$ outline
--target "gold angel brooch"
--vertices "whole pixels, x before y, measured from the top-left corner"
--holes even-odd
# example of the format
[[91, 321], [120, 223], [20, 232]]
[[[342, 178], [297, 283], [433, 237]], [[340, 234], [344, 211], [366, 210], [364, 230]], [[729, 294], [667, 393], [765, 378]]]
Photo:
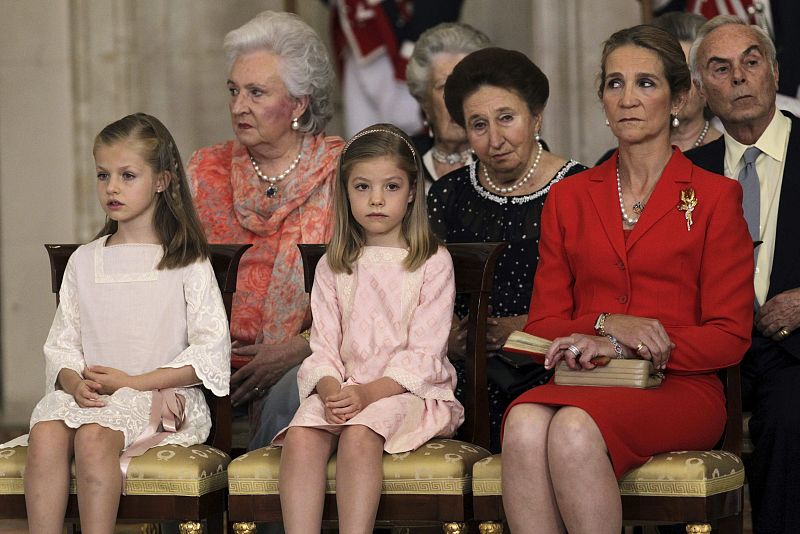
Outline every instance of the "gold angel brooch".
[[680, 196], [680, 202], [677, 207], [679, 211], [685, 212], [685, 217], [687, 224], [687, 231], [690, 231], [693, 223], [692, 214], [698, 202], [698, 201], [693, 188], [688, 188], [681, 191]]

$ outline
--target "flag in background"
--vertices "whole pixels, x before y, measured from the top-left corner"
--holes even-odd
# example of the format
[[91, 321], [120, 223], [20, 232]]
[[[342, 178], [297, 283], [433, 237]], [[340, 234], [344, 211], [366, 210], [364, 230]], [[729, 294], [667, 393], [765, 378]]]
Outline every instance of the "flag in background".
[[751, 23], [756, 23], [755, 18], [750, 14], [755, 12], [755, 9], [749, 10], [747, 8], [755, 8], [754, 4], [759, 3], [752, 0], [687, 0], [687, 11], [703, 15], [706, 19], [710, 19], [718, 15], [735, 15], [742, 19]]

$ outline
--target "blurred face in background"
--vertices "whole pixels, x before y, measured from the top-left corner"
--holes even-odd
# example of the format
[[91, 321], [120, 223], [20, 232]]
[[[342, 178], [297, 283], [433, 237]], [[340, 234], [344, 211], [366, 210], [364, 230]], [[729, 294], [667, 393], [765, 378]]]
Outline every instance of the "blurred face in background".
[[444, 97], [444, 88], [447, 78], [452, 72], [456, 64], [467, 55], [460, 53], [439, 53], [432, 60], [430, 70], [430, 80], [428, 100], [424, 110], [437, 142], [461, 144], [466, 142], [466, 133], [464, 129], [453, 121], [446, 108]]

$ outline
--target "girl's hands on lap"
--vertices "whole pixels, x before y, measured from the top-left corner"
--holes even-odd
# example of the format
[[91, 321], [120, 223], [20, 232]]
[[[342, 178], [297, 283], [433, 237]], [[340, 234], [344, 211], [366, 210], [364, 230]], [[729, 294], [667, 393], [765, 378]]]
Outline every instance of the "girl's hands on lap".
[[131, 376], [120, 370], [111, 367], [99, 366], [91, 366], [84, 369], [84, 377], [92, 381], [97, 385], [96, 390], [99, 393], [105, 395], [111, 395], [119, 389], [125, 387], [131, 387], [135, 389]]
[[334, 414], [330, 407], [328, 405], [328, 400], [333, 396], [338, 394], [341, 390], [341, 385], [338, 380], [331, 377], [323, 377], [318, 383], [316, 387], [317, 394], [319, 395], [325, 407], [324, 412], [324, 416], [327, 422], [333, 424], [342, 424], [346, 422], [345, 418]]
[[545, 355], [545, 369], [552, 369], [563, 359], [572, 370], [583, 369], [591, 370], [599, 365], [590, 361], [594, 358], [601, 357], [616, 358], [616, 353], [610, 340], [605, 337], [575, 333], [569, 336], [556, 338]]
[[[643, 359], [651, 360], [656, 369], [664, 369], [674, 346], [662, 324], [658, 320], [621, 314], [612, 314], [605, 319], [604, 328], [605, 332], [614, 336], [622, 344], [630, 348], [635, 355]], [[637, 350], [641, 345], [641, 349]]]
[[82, 408], [101, 407], [106, 405], [101, 399], [100, 401], [98, 391], [102, 388], [100, 384], [89, 379], [84, 379], [78, 382], [72, 394], [77, 404]]
[[337, 417], [342, 418], [346, 421], [353, 418], [365, 408], [371, 401], [367, 389], [362, 385], [351, 385], [343, 387], [337, 394], [329, 396], [325, 399], [326, 413], [329, 409], [333, 415]]

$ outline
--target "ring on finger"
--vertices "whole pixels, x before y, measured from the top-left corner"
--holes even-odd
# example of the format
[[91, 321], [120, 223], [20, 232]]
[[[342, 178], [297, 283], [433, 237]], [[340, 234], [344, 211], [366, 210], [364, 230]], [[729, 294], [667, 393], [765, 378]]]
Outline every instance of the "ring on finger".
[[637, 346], [635, 350], [635, 352], [640, 353], [642, 350], [647, 348], [647, 346], [641, 341], [640, 341]]
[[790, 333], [786, 327], [782, 327], [776, 334], [779, 340], [782, 340], [788, 337]]
[[566, 348], [575, 356], [576, 359], [580, 358], [580, 357], [582, 353], [575, 345], [570, 345]]

